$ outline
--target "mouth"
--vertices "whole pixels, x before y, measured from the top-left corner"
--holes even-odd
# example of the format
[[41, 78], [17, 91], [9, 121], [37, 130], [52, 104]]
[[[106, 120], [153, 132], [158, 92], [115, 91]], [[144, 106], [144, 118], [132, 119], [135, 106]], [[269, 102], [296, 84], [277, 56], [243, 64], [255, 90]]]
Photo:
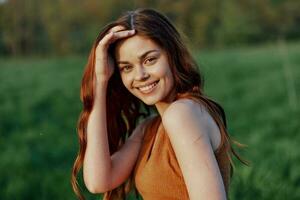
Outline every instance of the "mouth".
[[152, 83], [139, 87], [136, 87], [138, 90], [144, 94], [148, 94], [152, 92], [156, 87], [159, 81], [159, 80]]

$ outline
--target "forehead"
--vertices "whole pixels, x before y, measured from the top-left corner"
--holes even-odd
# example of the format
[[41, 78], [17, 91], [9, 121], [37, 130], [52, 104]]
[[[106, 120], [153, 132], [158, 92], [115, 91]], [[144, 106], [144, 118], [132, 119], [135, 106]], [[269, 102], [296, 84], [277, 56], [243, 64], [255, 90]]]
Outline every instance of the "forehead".
[[135, 35], [121, 41], [117, 43], [115, 51], [116, 57], [116, 58], [121, 60], [126, 59], [134, 58], [139, 56], [145, 52], [154, 49], [161, 50], [160, 46], [158, 45], [152, 40], [151, 39], [144, 36], [136, 35]]

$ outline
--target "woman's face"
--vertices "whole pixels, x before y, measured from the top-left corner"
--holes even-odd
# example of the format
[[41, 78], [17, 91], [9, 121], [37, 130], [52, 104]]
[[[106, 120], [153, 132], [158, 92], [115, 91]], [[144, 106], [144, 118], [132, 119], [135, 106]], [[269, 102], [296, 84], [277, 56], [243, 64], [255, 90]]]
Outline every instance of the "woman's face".
[[169, 64], [167, 54], [161, 47], [148, 38], [137, 35], [133, 36], [118, 42], [115, 53], [116, 61], [124, 86], [134, 95], [148, 105], [153, 105], [162, 102], [168, 102], [172, 100], [174, 92], [174, 79]]

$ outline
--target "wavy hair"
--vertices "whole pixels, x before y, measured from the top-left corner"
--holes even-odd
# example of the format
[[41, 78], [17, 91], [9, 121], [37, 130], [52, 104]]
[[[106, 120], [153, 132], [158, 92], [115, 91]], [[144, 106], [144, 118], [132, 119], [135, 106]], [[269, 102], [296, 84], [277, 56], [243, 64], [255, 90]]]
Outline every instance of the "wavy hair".
[[[71, 181], [74, 192], [80, 200], [85, 199], [80, 191], [77, 176], [83, 164], [87, 144], [86, 137], [86, 133], [88, 118], [93, 108], [94, 98], [94, 82], [95, 76], [94, 72], [95, 64], [95, 51], [99, 42], [108, 32], [108, 30], [117, 25], [121, 25], [127, 29], [135, 29], [137, 34], [149, 38], [163, 48], [167, 53], [168, 59], [174, 78], [174, 86], [176, 89], [177, 99], [182, 98], [192, 98], [199, 102], [206, 107], [220, 129], [222, 143], [226, 142], [230, 143], [229, 154], [231, 169], [231, 177], [233, 170], [233, 163], [230, 155], [236, 156], [242, 163], [247, 164], [236, 152], [232, 146], [232, 142], [241, 147], [243, 145], [231, 139], [226, 128], [226, 119], [224, 110], [219, 104], [205, 96], [203, 92], [204, 81], [199, 71], [197, 64], [184, 44], [180, 35], [167, 17], [152, 9], [136, 9], [138, 10], [126, 12], [115, 21], [109, 24], [103, 28], [93, 45], [88, 59], [82, 79], [80, 97], [83, 104], [83, 109], [80, 114], [77, 126], [77, 130], [79, 139], [79, 151], [73, 167]], [[122, 83], [118, 70], [114, 70], [113, 74], [109, 81], [107, 91], [107, 120], [109, 147], [111, 155], [120, 149], [130, 135], [137, 124], [139, 119], [149, 117], [151, 109], [128, 91]], [[124, 183], [118, 187], [104, 194], [104, 200], [125, 199], [130, 190], [134, 187], [132, 173], [129, 179]], [[109, 53], [113, 55], [115, 43], [109, 47]], [[118, 101], [114, 99], [122, 99], [122, 103]], [[134, 188], [137, 196], [136, 187]]]

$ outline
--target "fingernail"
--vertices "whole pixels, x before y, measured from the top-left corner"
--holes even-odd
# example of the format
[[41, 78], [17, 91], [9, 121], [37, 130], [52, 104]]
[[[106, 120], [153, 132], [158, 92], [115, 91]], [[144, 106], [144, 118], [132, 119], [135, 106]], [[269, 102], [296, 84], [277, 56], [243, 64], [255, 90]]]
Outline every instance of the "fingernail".
[[134, 33], [135, 32], [134, 28], [133, 30], [130, 30], [130, 33]]

